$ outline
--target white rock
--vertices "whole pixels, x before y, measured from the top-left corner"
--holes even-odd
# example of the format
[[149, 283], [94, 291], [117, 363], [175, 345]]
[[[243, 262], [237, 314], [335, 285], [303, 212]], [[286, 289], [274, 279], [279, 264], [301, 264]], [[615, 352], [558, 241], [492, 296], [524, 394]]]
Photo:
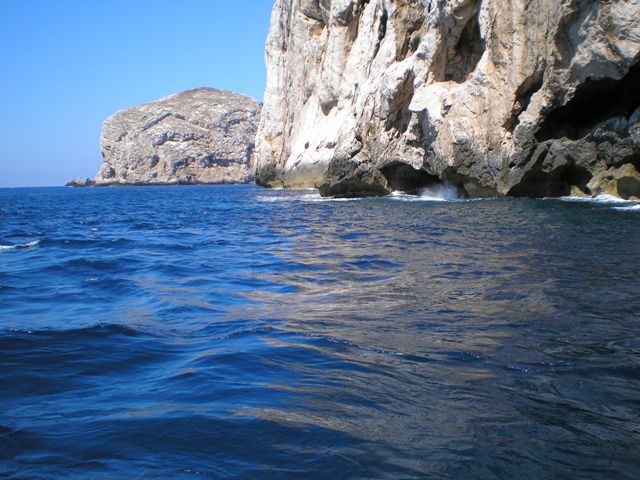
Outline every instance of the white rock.
[[253, 180], [254, 164], [254, 143], [261, 107], [258, 102], [247, 96], [215, 89], [201, 88], [169, 96], [151, 103], [118, 112], [104, 122], [101, 139], [101, 149], [104, 162], [95, 179], [95, 185], [133, 184], [245, 183]]
[[[391, 191], [388, 175], [397, 167], [404, 177], [412, 173], [404, 167], [411, 165], [423, 182], [450, 182], [471, 196], [507, 194], [561, 194], [579, 181], [567, 173], [574, 168], [585, 168], [592, 176], [615, 161], [606, 154], [580, 158], [591, 124], [619, 114], [597, 104], [599, 98], [614, 98], [621, 84], [640, 83], [640, 0], [605, 2], [594, 0], [368, 0], [275, 0], [266, 52], [268, 80], [257, 142], [257, 182], [266, 186], [319, 187], [327, 195], [349, 195], [352, 177], [358, 194], [365, 193], [365, 183], [370, 181], [372, 194]], [[577, 144], [562, 143], [568, 161], [553, 174], [566, 179], [536, 177], [529, 171], [538, 167], [527, 160], [539, 144], [558, 140], [567, 135]], [[629, 94], [626, 116], [639, 106], [637, 95]], [[593, 101], [593, 112], [583, 105]], [[373, 172], [363, 176], [366, 167]]]

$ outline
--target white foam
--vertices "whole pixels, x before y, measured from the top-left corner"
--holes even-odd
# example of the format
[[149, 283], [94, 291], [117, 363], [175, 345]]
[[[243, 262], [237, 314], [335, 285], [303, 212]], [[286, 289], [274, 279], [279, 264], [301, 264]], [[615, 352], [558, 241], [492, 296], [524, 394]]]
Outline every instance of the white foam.
[[580, 202], [599, 203], [603, 204], [620, 203], [633, 203], [633, 201], [629, 200], [622, 199], [622, 198], [607, 194], [600, 194], [594, 197], [576, 197], [570, 196], [564, 197], [560, 197], [560, 201], [575, 202]]
[[295, 192], [296, 191], [314, 191], [317, 189], [313, 188], [289, 188], [287, 189], [283, 187], [269, 187], [268, 190], [273, 191], [281, 191], [286, 190]]
[[277, 195], [273, 196], [269, 195], [260, 195], [256, 197], [259, 202], [294, 202], [298, 201], [309, 202], [339, 202], [361, 200], [360, 198], [341, 198], [321, 197], [319, 193], [307, 193], [309, 194], [297, 195]]
[[300, 201], [301, 199], [300, 197], [291, 195], [278, 195], [274, 196], [257, 196], [257, 201], [270, 203], [275, 202], [291, 202]]
[[272, 202], [285, 201], [287, 197], [271, 196], [257, 196], [256, 199], [260, 202], [265, 202], [269, 203]]
[[40, 242], [38, 239], [34, 241], [23, 244], [7, 245], [0, 245], [0, 251], [7, 251], [11, 250], [24, 249], [33, 248], [38, 246]]
[[303, 201], [312, 202], [339, 202], [358, 201], [363, 199], [356, 197], [354, 198], [344, 198], [322, 197], [318, 193], [312, 194], [303, 195], [302, 198]]
[[635, 205], [620, 207], [614, 207], [615, 210], [624, 211], [640, 211], [640, 204]]
[[319, 193], [310, 193], [312, 194], [306, 193], [308, 194], [301, 195], [299, 198], [304, 201], [319, 201], [323, 200]]
[[461, 200], [458, 192], [456, 188], [445, 184], [439, 184], [433, 186], [424, 188], [419, 191], [418, 195], [410, 195], [396, 191], [391, 194], [391, 198], [395, 200], [414, 202], [420, 201], [437, 202], [452, 202]]
[[[418, 195], [411, 195], [398, 191], [393, 191], [389, 198], [394, 200], [414, 202], [420, 201], [425, 202], [453, 202], [462, 200], [456, 188], [448, 185], [441, 184], [421, 189]], [[314, 189], [298, 189], [294, 190], [290, 190], [288, 195], [259, 195], [255, 198], [261, 202], [265, 202], [269, 203], [276, 202], [294, 202], [298, 201], [307, 202], [343, 202], [360, 201], [364, 199], [359, 197], [351, 198], [345, 198], [323, 197]], [[301, 193], [305, 191], [313, 191], [314, 193]]]

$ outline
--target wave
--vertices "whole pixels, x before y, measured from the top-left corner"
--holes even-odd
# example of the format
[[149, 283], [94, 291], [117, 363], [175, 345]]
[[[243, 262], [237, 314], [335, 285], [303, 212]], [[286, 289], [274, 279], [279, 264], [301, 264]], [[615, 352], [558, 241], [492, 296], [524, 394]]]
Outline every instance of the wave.
[[299, 200], [299, 198], [294, 196], [266, 196], [260, 195], [256, 197], [259, 202], [264, 202], [269, 203], [276, 202], [295, 201]]
[[601, 204], [636, 203], [632, 200], [628, 200], [608, 194], [599, 194], [594, 197], [582, 197], [570, 196], [560, 197], [559, 200], [567, 202], [576, 202], [597, 203]]
[[4, 335], [0, 335], [0, 341], [6, 337], [13, 337], [17, 336], [28, 335], [33, 338], [41, 337], [84, 338], [103, 338], [113, 336], [128, 336], [130, 337], [142, 335], [142, 331], [126, 325], [109, 323], [99, 323], [92, 326], [68, 329], [46, 329], [40, 330], [18, 329], [13, 328], [2, 331]]
[[[435, 185], [421, 189], [417, 195], [411, 195], [399, 191], [395, 191], [388, 197], [394, 200], [413, 202], [419, 201], [442, 202], [451, 202], [463, 200], [456, 188], [448, 185]], [[343, 198], [327, 197], [323, 197], [318, 193], [308, 193], [300, 195], [295, 195], [296, 190], [291, 190], [295, 194], [283, 195], [261, 195], [257, 196], [257, 200], [261, 202], [271, 203], [276, 202], [325, 202], [329, 203], [338, 202], [346, 202], [361, 201], [365, 199], [364, 197]], [[310, 191], [315, 189], [306, 189]], [[299, 193], [304, 190], [298, 190]]]
[[23, 249], [36, 248], [40, 244], [40, 240], [37, 240], [22, 244], [6, 245], [0, 245], [0, 251], [6, 251]]
[[306, 195], [303, 195], [302, 198], [303, 201], [312, 202], [342, 202], [359, 201], [364, 199], [359, 197], [347, 198], [323, 197], [320, 196], [320, 194], [310, 194]]
[[363, 199], [361, 198], [343, 198], [323, 197], [318, 193], [310, 193], [312, 194], [296, 195], [278, 195], [274, 196], [268, 195], [261, 195], [257, 196], [257, 200], [261, 202], [271, 203], [274, 202], [294, 202], [298, 201], [307, 202], [339, 202], [358, 201]]
[[640, 204], [636, 204], [638, 205], [633, 205], [621, 207], [614, 207], [615, 210], [624, 211], [640, 211]]
[[622, 211], [640, 211], [640, 203], [636, 200], [625, 199], [608, 194], [600, 194], [594, 197], [562, 197], [558, 199], [567, 202], [587, 203], [598, 204], [605, 206], [609, 206], [615, 210]]
[[420, 190], [417, 195], [410, 195], [403, 192], [396, 191], [391, 194], [391, 198], [395, 200], [413, 202], [427, 201], [430, 202], [453, 202], [462, 200], [457, 189], [449, 185], [444, 184], [440, 184], [429, 187], [426, 187]]

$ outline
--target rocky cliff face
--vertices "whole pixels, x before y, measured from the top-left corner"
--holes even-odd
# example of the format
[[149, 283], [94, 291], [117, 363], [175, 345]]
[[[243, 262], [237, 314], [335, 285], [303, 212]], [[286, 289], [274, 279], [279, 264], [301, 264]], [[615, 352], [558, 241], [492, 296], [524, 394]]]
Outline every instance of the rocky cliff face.
[[200, 88], [167, 97], [154, 102], [118, 112], [106, 120], [103, 126], [101, 141], [101, 149], [104, 162], [95, 179], [95, 185], [137, 184], [245, 183], [253, 180], [254, 164], [254, 143], [261, 107], [258, 102], [246, 96], [216, 89]]
[[268, 84], [257, 142], [257, 182], [267, 186], [317, 186], [325, 196], [382, 195], [394, 190], [414, 191], [438, 182], [448, 183], [467, 196], [553, 196], [607, 192], [627, 198], [640, 194], [640, 0], [276, 0], [267, 47]]

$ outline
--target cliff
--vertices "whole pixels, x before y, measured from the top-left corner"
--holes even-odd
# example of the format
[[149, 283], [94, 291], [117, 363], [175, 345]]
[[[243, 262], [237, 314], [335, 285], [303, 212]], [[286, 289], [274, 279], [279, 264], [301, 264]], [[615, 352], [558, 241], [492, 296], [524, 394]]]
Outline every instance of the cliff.
[[170, 96], [151, 103], [118, 112], [104, 122], [101, 139], [101, 150], [104, 162], [95, 179], [95, 185], [233, 183], [252, 182], [254, 169], [253, 157], [255, 136], [261, 107], [258, 102], [246, 96], [216, 89], [201, 88]]
[[324, 196], [382, 195], [394, 190], [414, 191], [435, 183], [446, 183], [458, 188], [461, 194], [474, 197], [501, 195], [526, 196], [594, 195], [605, 191], [625, 198], [640, 197], [640, 4], [639, 0], [413, 0], [275, 0], [266, 52], [268, 80], [261, 122], [257, 138], [257, 182], [265, 186], [318, 187]]

